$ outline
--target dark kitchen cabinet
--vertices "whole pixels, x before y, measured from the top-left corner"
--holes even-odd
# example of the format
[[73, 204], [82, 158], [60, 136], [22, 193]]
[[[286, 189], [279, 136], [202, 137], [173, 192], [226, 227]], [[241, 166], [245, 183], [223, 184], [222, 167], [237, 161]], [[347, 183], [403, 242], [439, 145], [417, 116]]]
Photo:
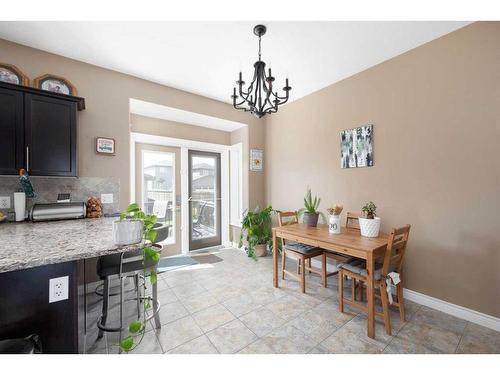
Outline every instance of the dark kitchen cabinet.
[[27, 169], [31, 175], [58, 176], [76, 176], [76, 104], [60, 99], [30, 94], [25, 94], [24, 101], [24, 112], [26, 128], [26, 145]]
[[18, 174], [19, 168], [25, 168], [32, 176], [77, 176], [77, 165], [76, 161], [77, 147], [76, 143], [77, 121], [77, 111], [86, 108], [83, 98], [53, 93], [32, 88], [4, 83], [0, 83], [0, 174]]
[[19, 168], [24, 167], [24, 137], [23, 104], [23, 94], [19, 92], [0, 88], [0, 174], [16, 174]]

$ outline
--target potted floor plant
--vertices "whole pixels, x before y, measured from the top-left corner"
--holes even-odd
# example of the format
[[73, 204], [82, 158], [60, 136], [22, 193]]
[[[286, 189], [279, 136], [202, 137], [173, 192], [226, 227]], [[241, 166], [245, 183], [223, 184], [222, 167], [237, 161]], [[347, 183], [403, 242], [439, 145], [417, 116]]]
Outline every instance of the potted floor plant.
[[249, 257], [250, 257], [256, 260], [257, 256], [262, 257], [267, 255], [267, 248], [270, 244], [272, 239], [272, 220], [271, 213], [273, 212], [271, 205], [266, 208], [262, 209], [258, 207], [251, 211], [247, 211], [244, 215], [242, 223], [242, 228], [240, 236], [239, 247], [243, 247], [245, 241], [245, 249]]
[[362, 211], [366, 217], [359, 217], [359, 223], [360, 227], [361, 235], [367, 237], [378, 237], [380, 228], [381, 218], [376, 216], [376, 205], [371, 201], [363, 206]]
[[321, 199], [316, 196], [312, 197], [311, 189], [308, 189], [304, 198], [304, 207], [298, 211], [299, 216], [303, 216], [303, 222], [307, 225], [312, 227], [316, 227], [318, 222], [320, 214], [326, 223], [326, 220], [324, 214], [317, 210], [320, 204]]

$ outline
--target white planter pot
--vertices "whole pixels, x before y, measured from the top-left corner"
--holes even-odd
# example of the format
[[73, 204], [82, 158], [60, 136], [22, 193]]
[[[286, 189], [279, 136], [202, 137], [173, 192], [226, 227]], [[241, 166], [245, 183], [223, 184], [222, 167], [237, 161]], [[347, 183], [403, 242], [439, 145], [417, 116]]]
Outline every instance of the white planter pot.
[[359, 218], [359, 223], [360, 227], [361, 235], [367, 237], [378, 237], [379, 233], [381, 220], [380, 217], [376, 217], [373, 219], [368, 219], [360, 217]]
[[14, 192], [14, 202], [15, 218], [17, 222], [26, 220], [25, 219], [26, 207], [26, 194], [23, 192]]
[[123, 220], [113, 222], [113, 240], [116, 245], [128, 245], [138, 243], [142, 241], [143, 233], [143, 222], [139, 220]]
[[341, 232], [341, 225], [340, 216], [338, 215], [330, 215], [329, 218], [329, 226], [328, 224], [329, 229], [329, 233], [336, 234], [340, 234]]

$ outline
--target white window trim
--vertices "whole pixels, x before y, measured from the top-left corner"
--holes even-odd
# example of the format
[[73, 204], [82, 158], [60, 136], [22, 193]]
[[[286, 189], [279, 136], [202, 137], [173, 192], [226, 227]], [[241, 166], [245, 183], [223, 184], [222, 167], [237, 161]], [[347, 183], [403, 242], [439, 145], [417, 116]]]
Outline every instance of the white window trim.
[[229, 150], [230, 156], [230, 174], [233, 169], [232, 159], [233, 161], [233, 154], [238, 154], [238, 184], [238, 190], [235, 195], [231, 183], [230, 186], [230, 201], [231, 207], [236, 203], [239, 207], [238, 212], [236, 217], [234, 217], [232, 209], [231, 208], [230, 214], [230, 225], [241, 228], [241, 224], [243, 217], [244, 206], [243, 205], [243, 146], [242, 142], [237, 144], [231, 145]]

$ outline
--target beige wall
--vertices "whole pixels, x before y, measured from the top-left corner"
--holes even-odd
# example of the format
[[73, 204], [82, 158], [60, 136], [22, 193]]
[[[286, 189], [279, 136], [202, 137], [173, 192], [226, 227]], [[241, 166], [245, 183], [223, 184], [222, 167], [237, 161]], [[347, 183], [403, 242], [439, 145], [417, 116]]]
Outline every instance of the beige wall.
[[130, 119], [131, 131], [167, 137], [177, 138], [226, 145], [231, 145], [231, 132], [224, 131], [186, 124], [160, 119], [131, 114]]
[[[500, 236], [500, 58], [500, 22], [490, 23], [476, 23], [422, 46], [285, 106], [266, 120], [266, 185], [267, 201], [277, 209], [299, 209], [307, 185], [323, 198], [322, 209], [333, 203], [342, 203], [347, 210], [358, 210], [366, 201], [373, 200], [383, 221], [383, 230], [408, 223], [413, 224], [406, 261], [406, 287], [413, 290], [485, 313], [500, 317]], [[343, 129], [374, 123], [374, 168], [340, 169], [339, 132]]]
[[[251, 147], [264, 148], [264, 136], [263, 121], [241, 111], [235, 110], [228, 104], [164, 86], [123, 74], [34, 49], [0, 39], [0, 61], [16, 65], [32, 79], [46, 73], [51, 73], [68, 78], [77, 88], [80, 96], [85, 97], [87, 109], [79, 113], [78, 124], [78, 171], [80, 176], [94, 176], [99, 177], [112, 176], [119, 177], [121, 182], [121, 208], [125, 207], [129, 202], [130, 193], [129, 170], [129, 97], [194, 112], [248, 124], [248, 142]], [[262, 204], [264, 200], [264, 175], [252, 173], [249, 177], [249, 193], [251, 205]], [[94, 140], [96, 136], [112, 137], [116, 139], [116, 157], [98, 155], [94, 151]]]

